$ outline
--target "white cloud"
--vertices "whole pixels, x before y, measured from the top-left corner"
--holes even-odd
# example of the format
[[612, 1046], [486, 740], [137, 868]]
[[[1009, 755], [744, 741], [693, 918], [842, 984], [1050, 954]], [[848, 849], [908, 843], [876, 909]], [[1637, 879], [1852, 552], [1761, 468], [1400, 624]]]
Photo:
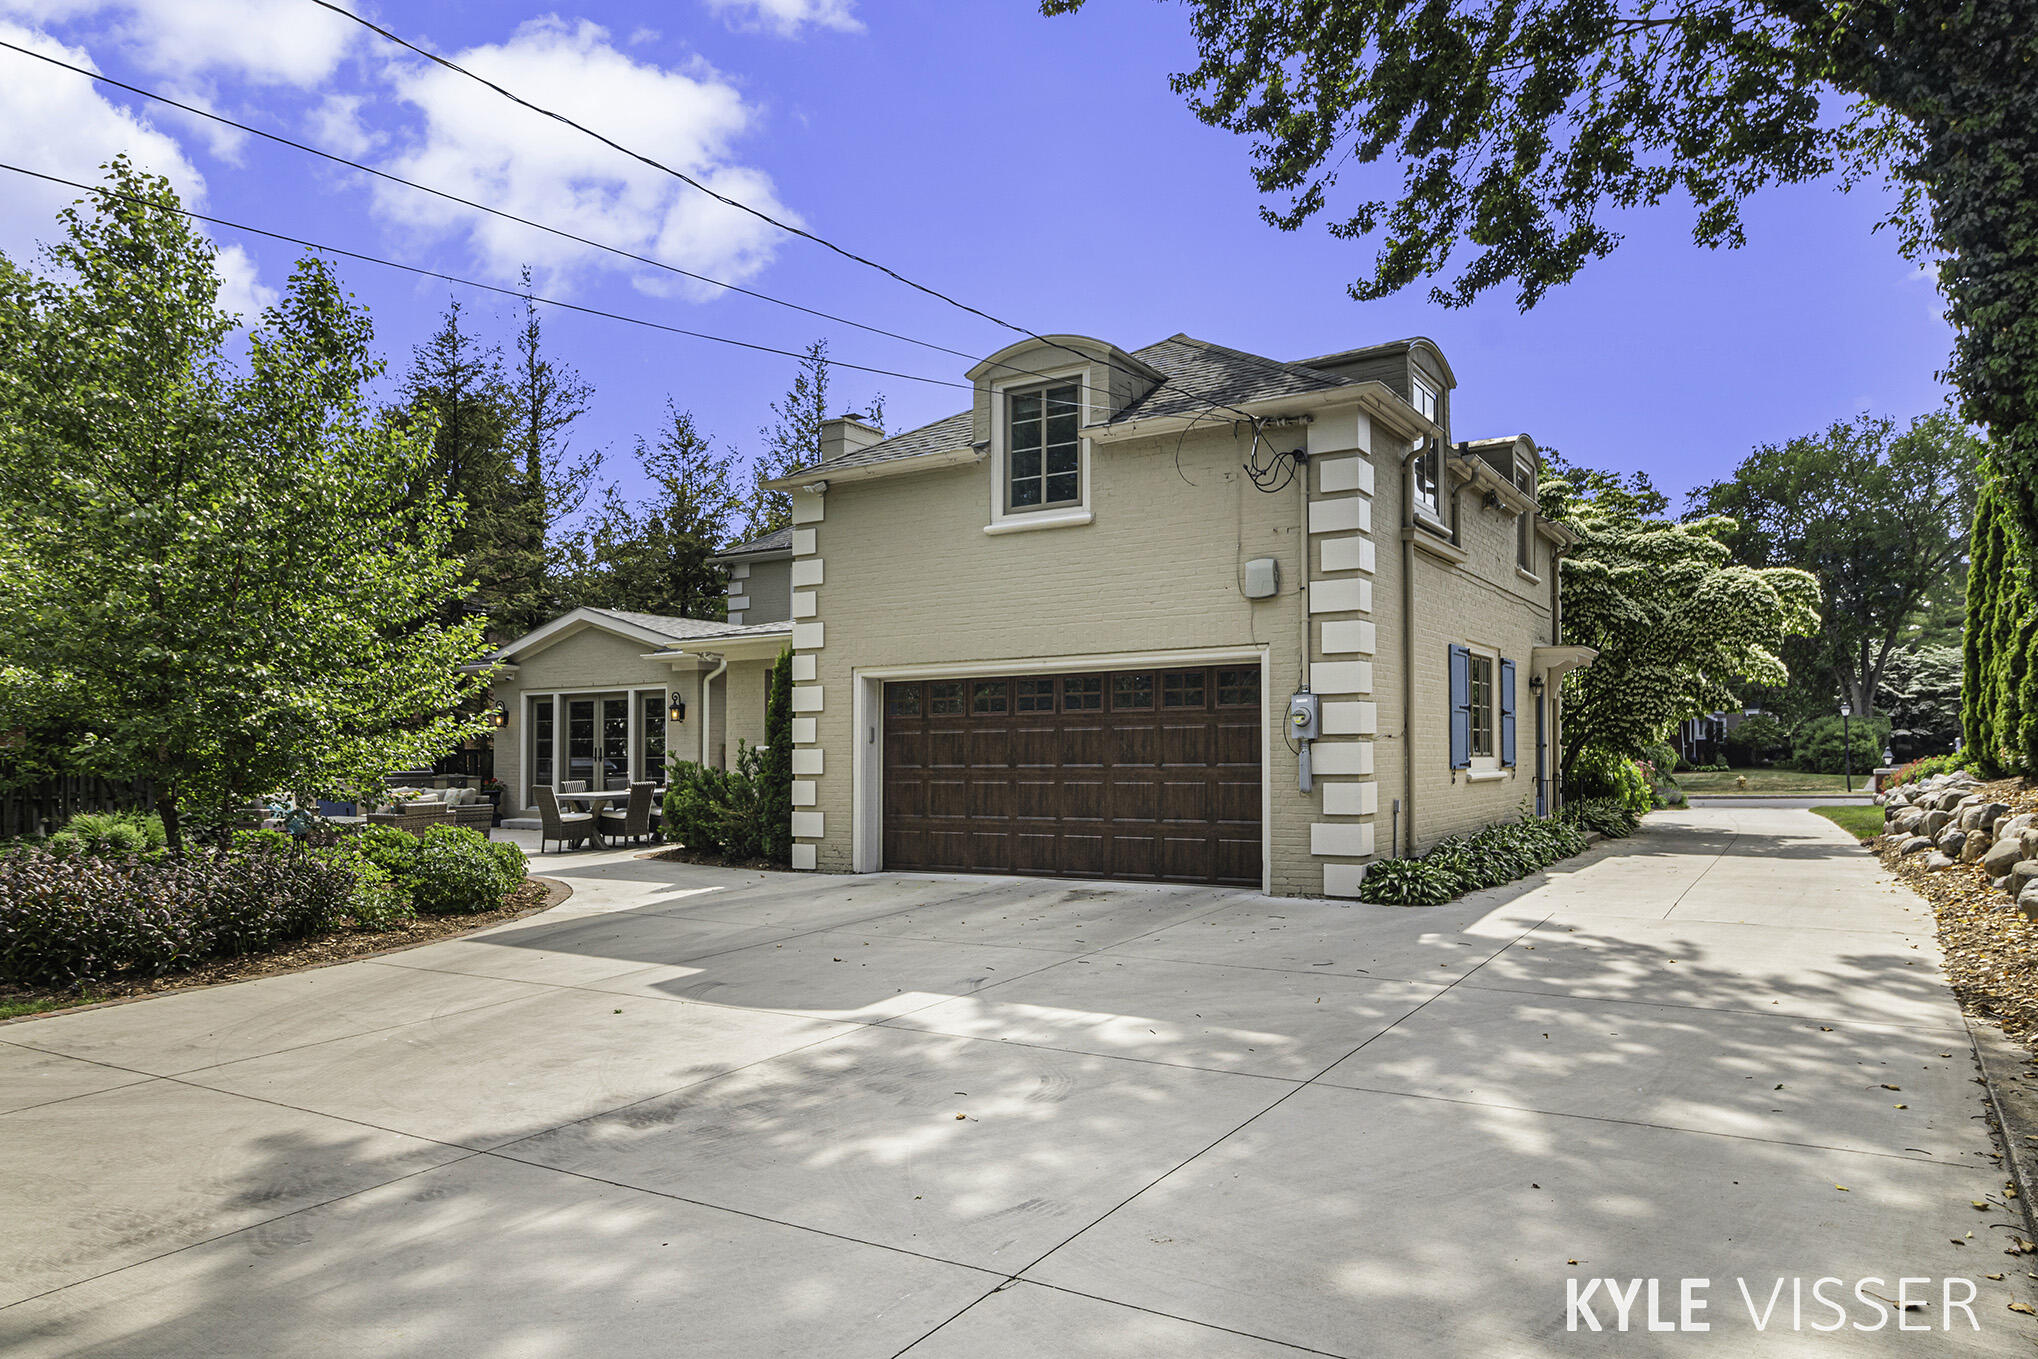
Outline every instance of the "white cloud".
[[735, 28], [768, 31], [783, 37], [796, 37], [803, 28], [810, 26], [846, 32], [861, 32], [864, 26], [854, 13], [853, 0], [705, 0], [707, 7]]
[[[390, 78], [398, 94], [422, 113], [421, 133], [390, 167], [410, 178], [596, 239], [734, 282], [753, 275], [769, 263], [781, 233], [550, 119], [507, 104], [500, 96], [452, 72], [420, 63], [397, 66]], [[788, 221], [797, 221], [763, 172], [733, 163], [732, 144], [755, 124], [737, 88], [703, 63], [678, 71], [635, 60], [615, 48], [599, 25], [547, 18], [524, 23], [507, 41], [460, 52], [452, 59], [544, 107], [551, 108]], [[425, 235], [463, 237], [489, 275], [510, 281], [527, 262], [552, 285], [589, 269], [623, 270], [645, 291], [668, 293], [674, 280], [627, 261], [388, 184], [377, 186], [375, 204], [384, 218]], [[688, 296], [717, 292], [692, 284]]]
[[366, 126], [361, 117], [361, 108], [367, 101], [366, 96], [333, 94], [328, 96], [308, 114], [308, 122], [315, 142], [324, 149], [357, 159], [378, 148], [388, 140], [385, 135]]
[[[16, 57], [10, 80], [0, 81], [0, 160], [81, 183], [96, 184], [103, 178], [98, 168], [124, 152], [138, 168], [168, 177], [184, 202], [195, 208], [203, 202], [206, 182], [176, 141], [142, 117], [101, 97], [89, 81], [51, 66]], [[7, 174], [5, 188], [0, 191], [0, 251], [21, 262], [31, 261], [37, 243], [60, 235], [56, 213], [82, 196], [77, 189]], [[255, 264], [240, 246], [222, 248], [217, 261], [222, 280], [222, 305], [251, 319], [277, 295], [257, 282]], [[88, 53], [0, 19], [0, 38], [76, 65], [97, 70]]]
[[116, 41], [127, 55], [153, 72], [177, 77], [230, 76], [262, 84], [318, 85], [329, 77], [366, 30], [303, 0], [0, 0], [0, 15], [9, 15], [45, 28], [59, 24], [75, 38]]

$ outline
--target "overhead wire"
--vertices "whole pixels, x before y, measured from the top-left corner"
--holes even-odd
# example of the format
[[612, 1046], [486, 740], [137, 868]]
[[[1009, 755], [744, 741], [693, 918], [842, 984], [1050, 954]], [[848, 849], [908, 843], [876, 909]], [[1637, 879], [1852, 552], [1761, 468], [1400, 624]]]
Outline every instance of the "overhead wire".
[[[716, 201], [884, 275], [905, 286], [1000, 327], [1133, 377], [1127, 370], [1084, 353], [907, 276], [883, 264], [713, 188], [697, 178], [627, 146], [563, 114], [522, 97], [511, 90], [330, 0], [309, 0], [312, 4], [352, 21], [388, 41], [444, 69], [470, 79], [519, 106], [577, 131], [629, 158], [677, 179]], [[1182, 392], [1211, 407], [1250, 422], [1256, 419], [1251, 414], [1201, 393], [1176, 380], [1170, 379]]]
[[[187, 218], [272, 239], [325, 254], [352, 259], [416, 275], [584, 314], [729, 346], [796, 359], [808, 357], [799, 352], [584, 305], [335, 246], [73, 180], [0, 161], [0, 169], [148, 208], [171, 212]], [[887, 377], [962, 390], [974, 390], [973, 384], [830, 358], [831, 366]]]

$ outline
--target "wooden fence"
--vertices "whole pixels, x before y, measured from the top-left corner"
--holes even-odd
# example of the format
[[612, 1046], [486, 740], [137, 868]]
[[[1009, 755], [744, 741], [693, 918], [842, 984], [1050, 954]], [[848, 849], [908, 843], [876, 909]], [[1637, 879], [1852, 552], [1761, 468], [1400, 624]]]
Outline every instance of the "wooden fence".
[[133, 809], [150, 810], [155, 806], [155, 789], [152, 780], [119, 781], [89, 776], [66, 776], [0, 793], [0, 840], [48, 835], [75, 814]]

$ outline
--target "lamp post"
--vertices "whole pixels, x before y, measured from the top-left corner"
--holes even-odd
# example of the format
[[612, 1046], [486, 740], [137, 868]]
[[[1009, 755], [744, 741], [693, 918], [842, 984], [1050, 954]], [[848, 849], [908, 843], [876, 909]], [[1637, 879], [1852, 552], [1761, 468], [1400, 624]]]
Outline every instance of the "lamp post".
[[1851, 704], [1843, 702], [1840, 706], [1840, 714], [1843, 719], [1843, 738], [1845, 791], [1851, 794]]

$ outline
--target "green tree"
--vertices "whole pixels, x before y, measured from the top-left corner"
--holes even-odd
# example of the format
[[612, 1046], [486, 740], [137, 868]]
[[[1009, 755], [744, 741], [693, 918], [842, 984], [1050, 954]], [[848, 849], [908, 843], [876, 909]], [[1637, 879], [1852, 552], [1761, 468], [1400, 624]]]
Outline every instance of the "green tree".
[[634, 452], [652, 492], [645, 500], [631, 504], [614, 487], [568, 547], [562, 575], [562, 589], [575, 603], [703, 619], [723, 618], [727, 601], [722, 570], [709, 559], [730, 541], [743, 506], [736, 459], [700, 432], [691, 414], [668, 399], [664, 424], [655, 442], [639, 441]]
[[1920, 608], [1967, 552], [1982, 445], [1949, 411], [1918, 418], [1902, 428], [1891, 418], [1863, 415], [1851, 422], [1836, 422], [1821, 433], [1758, 448], [1726, 479], [1694, 489], [1689, 503], [1702, 514], [1727, 516], [1737, 525], [1729, 537], [1737, 560], [1752, 566], [1794, 566], [1817, 578], [1826, 606], [1813, 650], [1816, 678], [1832, 677], [1857, 714], [1869, 714], [1891, 658], [1907, 639]]
[[541, 313], [530, 295], [530, 270], [525, 268], [522, 323], [515, 339], [515, 354], [504, 389], [508, 436], [518, 469], [497, 527], [504, 547], [502, 592], [492, 611], [493, 630], [500, 636], [517, 636], [536, 627], [557, 610], [553, 576], [560, 563], [561, 527], [582, 509], [603, 461], [600, 450], [577, 454], [570, 447], [571, 428], [590, 410], [594, 390], [574, 369], [551, 356], [544, 343]]
[[1992, 469], [1983, 478], [1972, 535], [1962, 679], [1962, 723], [1966, 747], [1986, 764], [2003, 771], [2038, 774], [2038, 585], [2034, 585], [2030, 543], [2023, 533], [2014, 494], [2003, 474]]
[[828, 397], [831, 375], [825, 338], [809, 345], [783, 398], [770, 404], [773, 420], [758, 431], [763, 447], [752, 468], [753, 484], [746, 512], [745, 539], [758, 537], [791, 524], [791, 500], [785, 492], [768, 490], [762, 483], [788, 474], [819, 459], [822, 422], [828, 417]]
[[483, 682], [460, 668], [484, 654], [478, 622], [441, 623], [441, 610], [462, 593], [457, 503], [415, 491], [432, 457], [432, 434], [369, 412], [361, 388], [376, 375], [366, 322], [323, 262], [307, 257], [252, 336], [244, 372], [223, 353], [234, 322], [219, 309], [215, 249], [180, 215], [168, 181], [137, 172], [122, 158], [87, 204], [62, 213], [63, 238], [42, 248], [40, 273], [10, 270], [0, 291], [0, 541], [7, 543], [0, 625], [0, 730], [44, 727], [55, 703], [72, 734], [74, 766], [118, 777], [153, 776], [173, 847], [182, 850], [186, 818], [222, 825], [249, 797], [282, 788], [306, 794], [427, 762], [479, 729], [479, 720], [451, 715]]
[[[1398, 193], [1341, 203], [1329, 230], [1344, 239], [1381, 236], [1371, 272], [1349, 291], [1370, 300], [1456, 267], [1455, 278], [1431, 296], [1453, 306], [1511, 279], [1525, 309], [1620, 241], [1602, 213], [1688, 198], [1699, 245], [1738, 246], [1744, 238], [1740, 204], [1766, 185], [1886, 175], [1904, 190], [1894, 221], [1906, 254], [1932, 257], [1957, 337], [1951, 372], [1967, 420], [1988, 432], [2026, 538], [2038, 536], [2038, 193], [2038, 28], [2027, 0], [1528, 0], [1329, 0], [1276, 4], [1188, 0], [1200, 61], [1172, 82], [1203, 122], [1248, 136], [1258, 189], [1286, 200], [1265, 217], [1289, 230], [1328, 210], [1349, 167], [1399, 157]], [[1047, 14], [1078, 10], [1085, 0], [1043, 0]]]
[[1588, 747], [1630, 757], [1661, 741], [1676, 722], [1738, 705], [1732, 686], [1741, 681], [1781, 685], [1789, 677], [1777, 653], [1786, 636], [1811, 632], [1818, 624], [1819, 587], [1811, 575], [1793, 568], [1754, 568], [1733, 563], [1726, 540], [1733, 523], [1716, 517], [1680, 523], [1639, 514], [1632, 493], [1619, 489], [1601, 496], [1582, 495], [1563, 478], [1546, 478], [1539, 488], [1543, 512], [1580, 536], [1561, 564], [1560, 597], [1567, 641], [1598, 649], [1597, 661], [1565, 678], [1562, 768], [1567, 779], [1580, 753]]
[[1949, 751], [1961, 735], [1963, 653], [1959, 646], [1923, 644], [1902, 647], [1891, 654], [1878, 695], [1877, 708], [1888, 715], [1893, 727], [1891, 738], [1902, 758]]
[[455, 497], [465, 506], [453, 539], [454, 552], [465, 561], [473, 589], [465, 599], [448, 602], [445, 616], [448, 621], [466, 611], [515, 610], [529, 583], [531, 564], [527, 507], [517, 493], [521, 483], [512, 446], [512, 398], [499, 351], [476, 336], [458, 299], [450, 298], [433, 335], [413, 350], [411, 366], [402, 383], [402, 418], [431, 433], [431, 457], [414, 479], [414, 493], [421, 502]]

